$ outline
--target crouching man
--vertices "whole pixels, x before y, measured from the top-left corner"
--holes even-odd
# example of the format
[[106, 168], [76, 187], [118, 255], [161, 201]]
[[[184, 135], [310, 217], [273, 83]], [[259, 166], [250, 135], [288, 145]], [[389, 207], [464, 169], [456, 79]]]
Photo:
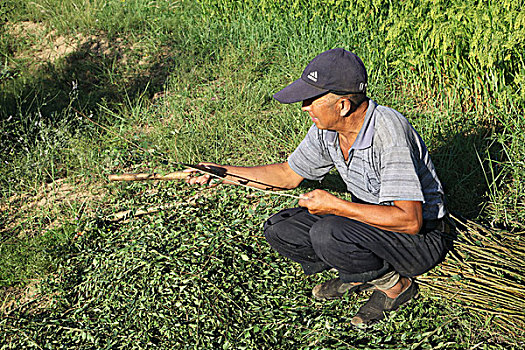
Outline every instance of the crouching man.
[[[282, 255], [300, 264], [305, 274], [309, 275], [332, 269], [338, 271], [338, 277], [314, 287], [312, 292], [315, 299], [332, 299], [341, 297], [345, 294], [373, 290], [371, 296], [350, 321], [355, 326], [366, 327], [384, 318], [389, 311], [395, 310], [415, 297], [419, 289], [413, 278], [438, 264], [447, 253], [447, 241], [445, 235], [450, 229], [444, 204], [444, 193], [424, 142], [405, 117], [393, 109], [379, 105], [366, 96], [367, 74], [361, 59], [351, 52], [338, 48], [321, 53], [310, 62], [299, 79], [275, 94], [273, 98], [282, 103], [302, 102], [302, 110], [308, 114], [313, 123], [306, 136], [285, 163], [248, 167], [241, 167], [207, 164], [220, 168], [228, 174], [235, 174], [254, 181], [248, 185], [275, 188], [295, 188], [305, 179], [320, 180], [332, 169], [336, 168], [352, 196], [351, 202], [339, 198], [323, 190], [315, 190], [300, 196], [299, 207], [284, 210], [271, 217], [264, 225], [265, 235], [272, 248]], [[187, 179], [191, 183], [206, 183], [211, 179], [206, 175]]]

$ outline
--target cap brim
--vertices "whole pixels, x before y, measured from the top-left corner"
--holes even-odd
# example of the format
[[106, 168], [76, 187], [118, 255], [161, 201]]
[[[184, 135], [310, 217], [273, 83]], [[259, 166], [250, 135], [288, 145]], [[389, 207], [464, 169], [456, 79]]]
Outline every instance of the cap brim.
[[272, 96], [281, 103], [288, 104], [306, 100], [326, 93], [329, 90], [318, 88], [309, 84], [300, 78], [289, 85]]

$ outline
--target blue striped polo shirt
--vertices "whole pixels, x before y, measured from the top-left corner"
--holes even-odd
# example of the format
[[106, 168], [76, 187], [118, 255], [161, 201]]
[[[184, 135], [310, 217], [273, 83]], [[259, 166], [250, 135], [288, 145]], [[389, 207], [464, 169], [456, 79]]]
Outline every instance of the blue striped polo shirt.
[[292, 170], [304, 178], [311, 180], [321, 180], [332, 168], [336, 168], [353, 197], [368, 203], [383, 205], [393, 205], [393, 201], [423, 201], [423, 219], [430, 220], [442, 218], [446, 213], [444, 202], [444, 192], [430, 157], [426, 146], [420, 136], [405, 117], [394, 109], [378, 105], [370, 99], [363, 125], [349, 152], [348, 162], [344, 159], [337, 132], [328, 130], [320, 130], [313, 124], [305, 138], [290, 156], [288, 162]]

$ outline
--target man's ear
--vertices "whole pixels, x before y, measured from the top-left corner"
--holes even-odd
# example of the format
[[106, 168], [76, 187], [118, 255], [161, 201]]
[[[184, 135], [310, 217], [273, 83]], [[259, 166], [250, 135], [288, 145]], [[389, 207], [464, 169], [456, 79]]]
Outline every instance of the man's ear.
[[346, 116], [352, 112], [353, 105], [351, 101], [347, 98], [341, 98], [339, 101], [340, 111], [340, 115], [341, 117], [345, 117]]

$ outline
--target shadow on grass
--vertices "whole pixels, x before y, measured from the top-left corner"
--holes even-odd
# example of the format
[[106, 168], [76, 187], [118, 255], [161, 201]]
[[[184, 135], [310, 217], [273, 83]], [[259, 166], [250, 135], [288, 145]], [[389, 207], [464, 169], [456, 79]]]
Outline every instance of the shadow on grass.
[[[36, 120], [42, 124], [53, 127], [64, 121], [77, 125], [71, 107], [84, 112], [98, 110], [100, 105], [112, 108], [118, 108], [139, 96], [151, 97], [163, 89], [171, 68], [177, 60], [177, 53], [164, 48], [159, 49], [154, 55], [145, 58], [143, 54], [136, 52], [131, 46], [120, 41], [110, 41], [97, 37], [90, 37], [85, 40], [71, 53], [64, 57], [59, 58], [54, 62], [48, 61], [35, 67], [21, 68], [12, 78], [2, 82], [2, 91], [0, 95], [0, 122], [3, 126], [2, 146], [7, 147], [15, 145], [21, 134], [28, 138], [37, 137], [38, 128], [28, 128], [32, 131], [20, 130], [31, 120]], [[38, 57], [33, 57], [32, 61], [39, 61]]]
[[[176, 58], [173, 53], [160, 52], [150, 61], [140, 64], [139, 58], [133, 56], [132, 48], [124, 46], [118, 43], [104, 42], [107, 46], [101, 51], [102, 44], [95, 39], [91, 39], [81, 44], [74, 52], [63, 58], [56, 65], [48, 62], [41, 65], [25, 82], [13, 84], [12, 89], [2, 95], [2, 115], [8, 115], [21, 114], [26, 115], [37, 111], [47, 116], [60, 112], [69, 105], [72, 98], [72, 93], [76, 93], [75, 108], [94, 109], [99, 103], [116, 104], [125, 102], [127, 97], [132, 97], [145, 92], [151, 96], [162, 88], [169, 74], [171, 65]], [[130, 62], [133, 58], [136, 62]]]
[[488, 199], [488, 186], [485, 171], [488, 167], [485, 160], [487, 152], [495, 156], [502, 151], [495, 145], [491, 145], [490, 137], [491, 133], [482, 127], [478, 127], [471, 129], [457, 132], [444, 138], [442, 145], [435, 149], [431, 154], [436, 169], [444, 188], [447, 200], [447, 207], [453, 213], [469, 219], [479, 218]]

